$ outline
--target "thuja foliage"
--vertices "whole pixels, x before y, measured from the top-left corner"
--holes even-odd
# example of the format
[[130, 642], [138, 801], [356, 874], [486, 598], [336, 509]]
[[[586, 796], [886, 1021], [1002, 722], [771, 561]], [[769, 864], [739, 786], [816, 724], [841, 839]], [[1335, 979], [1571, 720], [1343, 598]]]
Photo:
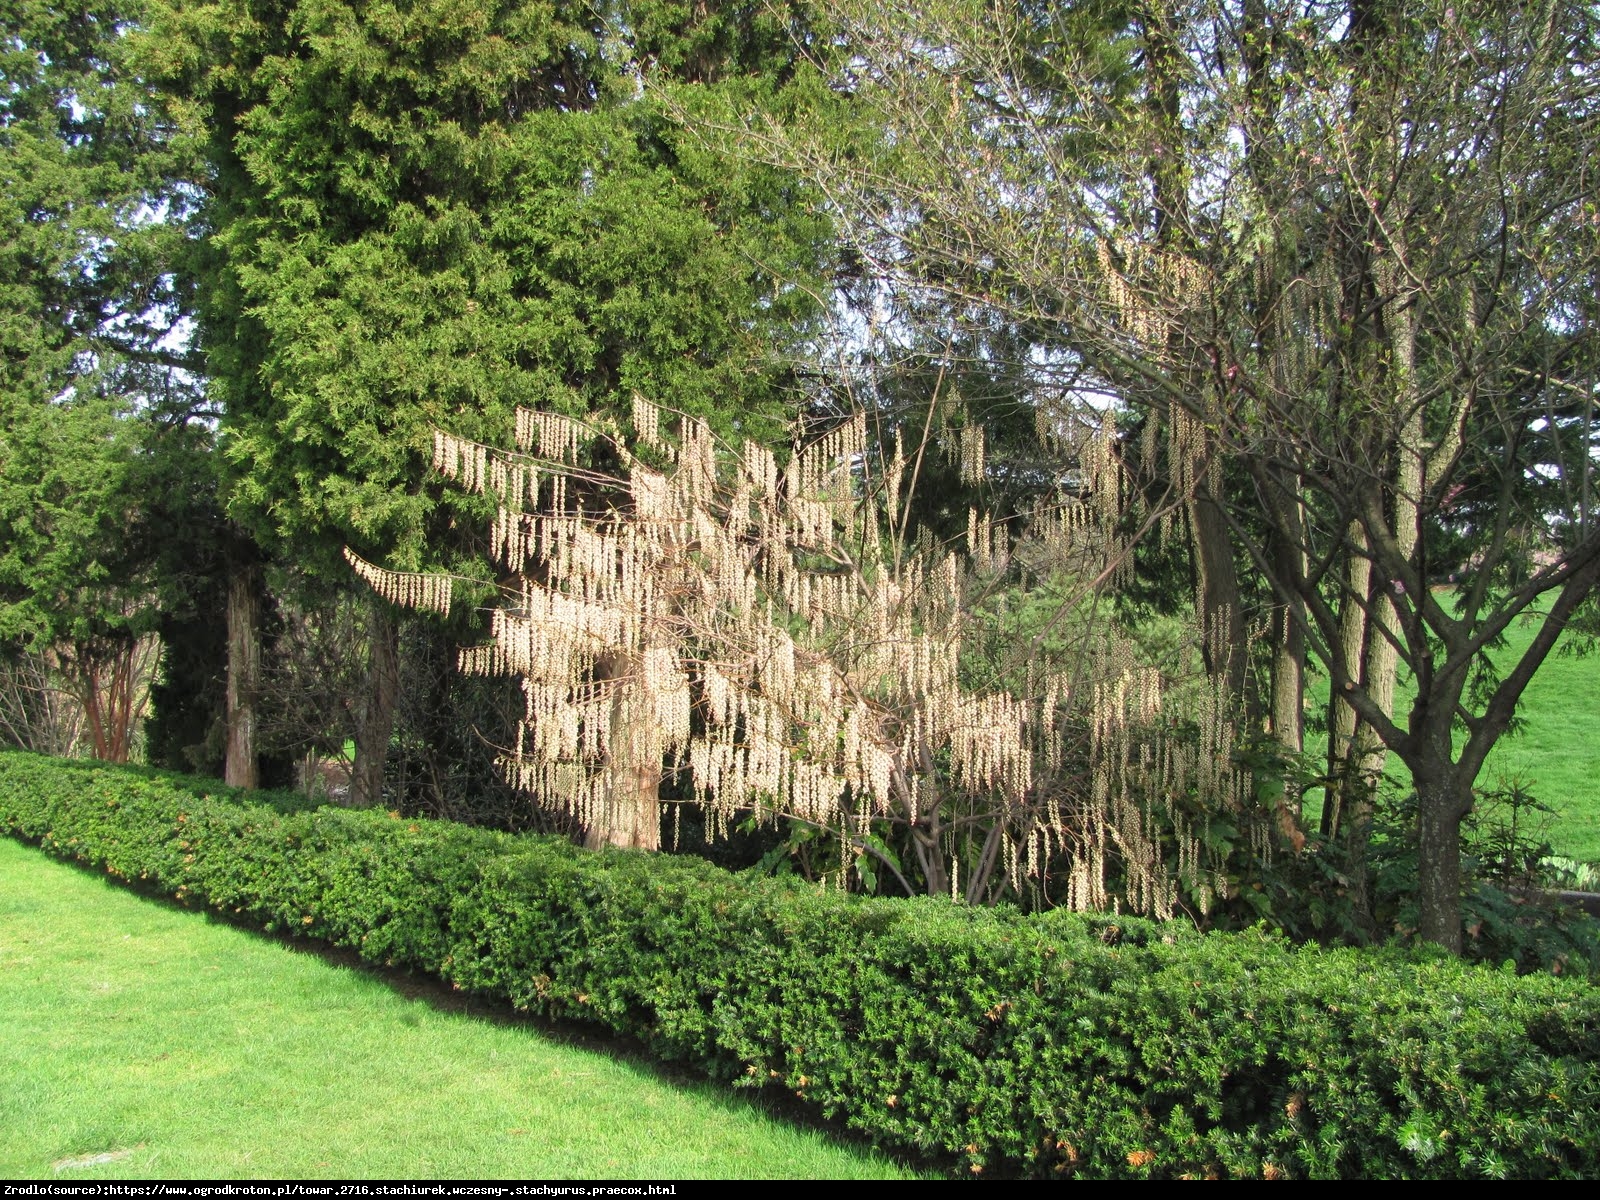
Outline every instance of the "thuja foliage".
[[[735, 161], [689, 137], [639, 85], [647, 64], [688, 111], [765, 112], [795, 76], [800, 14], [778, 6], [731, 3], [404, 0], [151, 0], [138, 44], [164, 111], [202, 147], [205, 232], [194, 284], [196, 336], [210, 374], [226, 514], [268, 559], [309, 582], [296, 607], [320, 602], [323, 583], [344, 580], [341, 546], [396, 565], [468, 567], [480, 559], [470, 537], [486, 515], [468, 493], [424, 485], [433, 424], [486, 440], [508, 438], [516, 404], [604, 412], [613, 396], [639, 386], [716, 421], [753, 430], [788, 408], [796, 353], [820, 309], [829, 230], [793, 175]], [[350, 705], [356, 749], [350, 796], [361, 805], [380, 801], [399, 700], [400, 661], [413, 645], [379, 605], [364, 620], [369, 679]], [[252, 547], [231, 554], [229, 779], [251, 779], [254, 629], [262, 598]], [[472, 720], [444, 690], [458, 728]]]
[[764, 109], [795, 69], [785, 12], [735, 4], [458, 2], [444, 0], [368, 5], [336, 0], [154, 0], [143, 52], [171, 107], [206, 143], [209, 255], [199, 281], [200, 323], [223, 421], [229, 513], [263, 543], [307, 570], [328, 572], [342, 543], [413, 563], [461, 558], [449, 530], [477, 519], [449, 507], [467, 498], [420, 487], [432, 425], [444, 422], [481, 439], [505, 435], [518, 402], [585, 412], [621, 388], [642, 387], [718, 420], [760, 423], [784, 408], [791, 371], [778, 360], [811, 320], [826, 224], [804, 207], [794, 178], [707, 151], [675, 128], [637, 87], [641, 61], [651, 58], [690, 109]]
[[1060, 1177], [1593, 1177], [1600, 1168], [1600, 997], [1581, 982], [1472, 967], [1440, 953], [1301, 949], [1255, 933], [1218, 935], [1136, 919], [963, 907], [935, 898], [889, 902], [727, 873], [695, 858], [578, 850], [565, 841], [366, 812], [275, 808], [201, 780], [10, 753], [0, 755], [0, 829], [169, 897], [284, 932], [351, 948], [368, 961], [416, 969], [539, 1014], [590, 1021], [733, 1085], [784, 1091], [891, 1149], [935, 1156], [964, 1174]]
[[206, 523], [203, 474], [210, 434], [196, 417], [202, 399], [191, 375], [196, 363], [172, 346], [188, 305], [182, 278], [195, 194], [181, 182], [192, 168], [191, 143], [156, 116], [154, 90], [139, 76], [127, 29], [144, 5], [120, 0], [20, 1], [0, 9], [0, 421], [0, 735], [14, 744], [87, 751], [121, 761], [137, 751], [139, 725], [156, 656], [154, 635], [169, 615], [188, 611], [198, 592], [191, 569]]
[[[507, 778], [546, 807], [567, 810], [590, 826], [592, 840], [654, 849], [659, 842], [662, 773], [677, 774], [714, 833], [748, 812], [835, 833], [845, 867], [870, 886], [891, 879], [903, 889], [979, 901], [1030, 892], [1076, 908], [1125, 907], [1165, 916], [1185, 902], [1203, 910], [1230, 887], [1213, 824], [1269, 850], [1269, 828], [1247, 772], [1233, 761], [1234, 728], [1225, 705], [1207, 696], [1179, 733], [1158, 672], [1141, 665], [1116, 633], [1025, 652], [1008, 680], [976, 678], [964, 650], [993, 623], [981, 605], [1018, 546], [1093, 590], [1127, 559], [1115, 530], [1119, 469], [1110, 424], [1079, 431], [1080, 477], [1011, 528], [974, 509], [959, 549], [914, 536], [904, 510], [921, 455], [896, 440], [892, 452], [871, 455], [861, 413], [795, 450], [784, 468], [764, 445], [724, 448], [704, 421], [685, 417], [670, 437], [661, 410], [636, 395], [631, 440], [552, 412], [519, 411], [516, 453], [436, 433], [435, 469], [498, 503], [490, 541], [506, 596], [493, 615], [492, 642], [461, 651], [464, 671], [519, 679], [527, 704], [516, 742], [500, 759]], [[349, 554], [355, 569], [389, 601], [426, 611], [449, 612], [453, 583], [448, 577], [388, 571]], [[983, 445], [967, 431], [964, 471], [981, 478]]]

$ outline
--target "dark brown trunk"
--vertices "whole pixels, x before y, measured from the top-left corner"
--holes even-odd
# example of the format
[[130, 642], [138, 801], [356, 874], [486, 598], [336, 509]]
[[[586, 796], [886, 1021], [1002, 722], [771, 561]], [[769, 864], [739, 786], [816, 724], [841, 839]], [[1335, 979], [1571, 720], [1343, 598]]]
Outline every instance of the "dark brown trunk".
[[1469, 807], [1449, 784], [1450, 774], [1446, 772], [1438, 776], [1416, 776], [1419, 824], [1418, 897], [1420, 908], [1419, 936], [1459, 955], [1463, 947], [1461, 892], [1461, 823]]
[[352, 808], [371, 808], [381, 806], [388, 749], [392, 735], [399, 691], [398, 623], [391, 605], [375, 595], [370, 598], [368, 667], [364, 695], [357, 707], [355, 760], [352, 770], [349, 797]]
[[1247, 645], [1237, 569], [1226, 519], [1209, 493], [1201, 491], [1190, 505], [1191, 546], [1197, 570], [1197, 618], [1201, 629], [1202, 647], [1208, 674], [1221, 679], [1229, 696], [1245, 699], [1247, 683]]
[[260, 638], [262, 581], [260, 562], [252, 555], [240, 554], [230, 565], [227, 605], [228, 647], [226, 694], [226, 721], [225, 782], [233, 787], [254, 788], [259, 787], [259, 768], [256, 743], [257, 727], [256, 703], [260, 685], [261, 659]]

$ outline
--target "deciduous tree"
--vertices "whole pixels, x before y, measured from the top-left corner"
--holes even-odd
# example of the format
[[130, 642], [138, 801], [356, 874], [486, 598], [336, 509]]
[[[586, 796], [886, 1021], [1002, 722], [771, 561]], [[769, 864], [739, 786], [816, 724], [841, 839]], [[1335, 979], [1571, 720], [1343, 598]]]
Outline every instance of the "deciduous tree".
[[[1299, 745], [1301, 659], [1310, 653], [1333, 682], [1334, 813], [1359, 840], [1362, 808], [1388, 753], [1403, 763], [1419, 799], [1421, 934], [1454, 949], [1461, 945], [1459, 828], [1487, 751], [1509, 726], [1519, 696], [1600, 574], [1600, 543], [1582, 498], [1593, 458], [1595, 205], [1594, 10], [1574, 4], [1167, 2], [1060, 10], [955, 1], [896, 15], [845, 4], [833, 8], [849, 47], [836, 77], [879, 122], [876, 133], [840, 154], [837, 136], [751, 125], [744, 136], [764, 155], [809, 169], [876, 268], [912, 287], [945, 292], [1053, 332], [1051, 345], [1094, 392], [1145, 416], [1141, 461], [1160, 470], [1141, 496], [1183, 514], [1212, 666], [1239, 688], [1249, 619], [1235, 579], [1258, 577], [1273, 600], [1272, 727], [1287, 751]], [[1538, 621], [1531, 647], [1502, 678], [1491, 678], [1485, 653], [1513, 620]], [[1473, 545], [1462, 585], [1451, 598], [1432, 589], [1446, 525]], [[1409, 713], [1393, 710], [1398, 666], [1418, 685]], [[1075, 24], [1098, 19], [1107, 37], [1084, 39]]]
[[[1267, 833], [1247, 771], [1229, 763], [1232, 729], [1216, 699], [1194, 711], [1199, 737], [1178, 736], [1160, 673], [1140, 665], [1114, 631], [1062, 654], [1041, 653], [1014, 679], [967, 660], [966, 650], [987, 628], [986, 582], [1007, 571], [1015, 540], [1078, 577], [1106, 576], [1125, 549], [1115, 533], [1120, 472], [1109, 423], [1080, 437], [1083, 494], [1061, 493], [1032, 511], [1025, 540], [973, 509], [961, 551], [910, 535], [903, 519], [917, 448], [870, 454], [861, 412], [794, 452], [782, 471], [770, 449], [748, 439], [737, 453], [720, 446], [703, 420], [685, 417], [673, 437], [654, 404], [634, 398], [631, 443], [555, 413], [520, 411], [516, 453], [436, 433], [434, 466], [465, 488], [496, 500], [491, 551], [509, 579], [487, 643], [460, 652], [464, 671], [519, 680], [526, 714], [500, 761], [508, 779], [548, 808], [569, 811], [589, 828], [591, 843], [657, 849], [664, 771], [686, 775], [686, 800], [705, 809], [708, 830], [726, 829], [741, 816], [782, 817], [831, 834], [861, 881], [977, 901], [1042, 894], [1079, 908], [1120, 904], [1166, 916], [1185, 903], [1203, 910], [1231, 887], [1212, 844], [1212, 822], [1252, 829], [1259, 848]], [[388, 601], [441, 614], [451, 609], [454, 581], [447, 576], [389, 570], [346, 551], [354, 570]], [[585, 466], [598, 439], [625, 473], [608, 478]]]

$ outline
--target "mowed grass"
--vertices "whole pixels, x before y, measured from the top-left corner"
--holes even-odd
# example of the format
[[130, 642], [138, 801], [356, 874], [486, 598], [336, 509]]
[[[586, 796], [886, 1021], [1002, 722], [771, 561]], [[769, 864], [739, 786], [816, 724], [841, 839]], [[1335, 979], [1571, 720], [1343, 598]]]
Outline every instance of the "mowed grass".
[[757, 1104], [704, 1084], [676, 1084], [644, 1065], [564, 1043], [523, 1023], [408, 997], [380, 978], [125, 890], [0, 836], [0, 1178], [124, 1178], [515, 1177], [525, 1179], [906, 1178], [894, 1162], [771, 1115]]
[[[1600, 860], [1600, 651], [1582, 657], [1558, 651], [1549, 655], [1526, 689], [1518, 714], [1524, 723], [1520, 733], [1502, 739], [1491, 752], [1479, 781], [1481, 786], [1493, 786], [1502, 780], [1523, 782], [1538, 801], [1555, 811], [1545, 835], [1557, 853], [1583, 861]], [[1495, 653], [1497, 665], [1508, 671], [1533, 638], [1535, 626], [1515, 623], [1507, 633], [1507, 647]]]
[[[1522, 784], [1541, 803], [1553, 811], [1540, 833], [1558, 854], [1582, 861], [1600, 861], [1600, 650], [1583, 657], [1559, 650], [1549, 655], [1525, 691], [1517, 713], [1523, 724], [1519, 732], [1502, 738], [1493, 748], [1477, 781], [1481, 790], [1516, 781]], [[1530, 643], [1537, 626], [1516, 622], [1506, 633], [1506, 645], [1493, 653], [1500, 670], [1509, 671]], [[1396, 712], [1408, 713], [1414, 692], [1405, 674], [1397, 684]], [[1327, 682], [1325, 677], [1315, 680], [1309, 699], [1313, 706], [1326, 706]], [[1320, 810], [1320, 792], [1308, 793], [1308, 810], [1313, 818]], [[1307, 747], [1324, 748], [1325, 734], [1311, 734]], [[1396, 779], [1404, 776], [1392, 755], [1389, 770]]]

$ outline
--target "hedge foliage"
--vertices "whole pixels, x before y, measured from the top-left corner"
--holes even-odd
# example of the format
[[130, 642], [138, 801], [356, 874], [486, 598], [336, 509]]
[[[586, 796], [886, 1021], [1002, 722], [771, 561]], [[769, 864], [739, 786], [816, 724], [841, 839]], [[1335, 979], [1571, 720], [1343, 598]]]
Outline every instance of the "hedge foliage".
[[947, 902], [864, 899], [731, 874], [695, 858], [585, 852], [560, 841], [365, 812], [259, 804], [205, 780], [0, 753], [0, 829], [192, 905], [357, 950], [370, 961], [416, 969], [545, 1015], [587, 1020], [645, 1042], [657, 1055], [742, 1086], [783, 1088], [888, 1148], [944, 1158], [980, 1176], [1527, 1177], [1600, 1176], [1600, 994], [1583, 982], [1466, 966], [1441, 954], [1303, 949], [1260, 935], [1208, 935], [1131, 919], [966, 909]]

